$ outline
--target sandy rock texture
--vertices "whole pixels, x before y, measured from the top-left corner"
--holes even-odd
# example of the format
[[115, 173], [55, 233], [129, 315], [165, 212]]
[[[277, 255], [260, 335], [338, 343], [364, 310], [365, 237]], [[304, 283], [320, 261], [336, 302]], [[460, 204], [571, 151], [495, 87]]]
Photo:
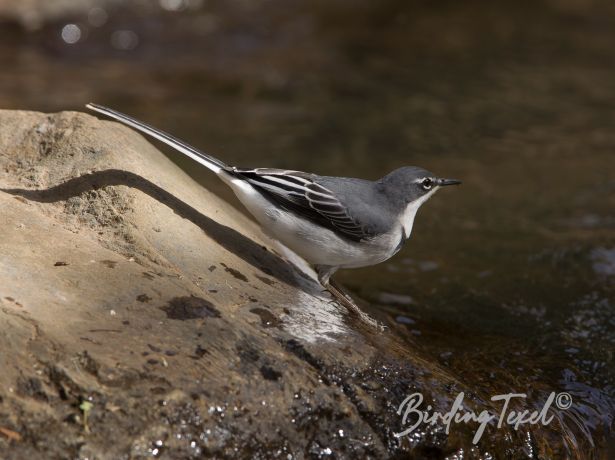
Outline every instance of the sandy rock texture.
[[[440, 430], [422, 429], [413, 442], [393, 436], [401, 428], [397, 405], [415, 390], [445, 410], [462, 386], [442, 370], [408, 350], [389, 329], [385, 334], [364, 327], [323, 294], [315, 279], [278, 254], [273, 244], [249, 218], [196, 183], [138, 134], [118, 124], [73, 112], [49, 114], [0, 110], [0, 446], [1, 458], [198, 458], [202, 456], [268, 458], [337, 458], [389, 457], [405, 452], [446, 454], [466, 445], [473, 436], [460, 432], [449, 438]], [[508, 435], [503, 429], [494, 451], [513, 452], [524, 433]]]

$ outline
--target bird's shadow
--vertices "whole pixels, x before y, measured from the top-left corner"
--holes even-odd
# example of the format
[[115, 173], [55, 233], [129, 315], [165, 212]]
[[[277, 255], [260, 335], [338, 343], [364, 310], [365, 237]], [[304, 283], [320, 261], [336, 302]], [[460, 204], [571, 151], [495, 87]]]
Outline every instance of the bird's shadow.
[[199, 227], [211, 238], [227, 250], [242, 259], [249, 264], [282, 282], [300, 289], [305, 290], [308, 277], [284, 260], [230, 227], [225, 226], [202, 214], [191, 206], [150, 181], [132, 172], [123, 170], [111, 169], [89, 173], [69, 180], [61, 184], [45, 189], [39, 190], [17, 189], [0, 189], [4, 192], [38, 202], [49, 203], [66, 200], [88, 191], [97, 190], [105, 187], [122, 185], [137, 189], [169, 207], [179, 216], [188, 220]]

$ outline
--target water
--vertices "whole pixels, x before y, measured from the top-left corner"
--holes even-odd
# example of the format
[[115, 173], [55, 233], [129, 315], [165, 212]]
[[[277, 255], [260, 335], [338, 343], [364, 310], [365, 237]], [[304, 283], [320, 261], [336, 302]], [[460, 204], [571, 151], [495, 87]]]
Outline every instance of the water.
[[[0, 25], [0, 53], [4, 69], [0, 76], [0, 107], [49, 111], [79, 109], [90, 100], [122, 110], [170, 132], [234, 165], [292, 168], [324, 174], [377, 178], [404, 164], [420, 165], [442, 176], [463, 178], [463, 186], [442, 190], [419, 211], [412, 238], [394, 259], [377, 267], [340, 272], [337, 279], [370, 304], [368, 308], [406, 344], [443, 367], [483, 396], [513, 392], [568, 391], [575, 403], [562, 422], [568, 448], [590, 446], [587, 456], [614, 456], [611, 428], [615, 411], [615, 172], [615, 111], [615, 60], [612, 49], [615, 12], [611, 6], [576, 2], [509, 2], [495, 6], [485, 0], [468, 4], [389, 1], [346, 4], [342, 1], [311, 4], [272, 1], [259, 3], [195, 2], [193, 10], [180, 12], [155, 7], [110, 9], [50, 22], [30, 33], [9, 22]], [[232, 200], [229, 190], [193, 164], [171, 153], [174, 159], [207, 187]]]

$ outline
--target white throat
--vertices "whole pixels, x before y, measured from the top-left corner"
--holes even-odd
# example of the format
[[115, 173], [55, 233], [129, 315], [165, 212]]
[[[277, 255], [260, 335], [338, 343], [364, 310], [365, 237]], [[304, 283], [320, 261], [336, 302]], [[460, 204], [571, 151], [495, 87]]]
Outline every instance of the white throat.
[[434, 187], [431, 191], [420, 198], [408, 204], [406, 208], [400, 217], [400, 222], [406, 239], [410, 237], [412, 230], [415, 217], [417, 212], [421, 205], [427, 201], [438, 189], [440, 187]]

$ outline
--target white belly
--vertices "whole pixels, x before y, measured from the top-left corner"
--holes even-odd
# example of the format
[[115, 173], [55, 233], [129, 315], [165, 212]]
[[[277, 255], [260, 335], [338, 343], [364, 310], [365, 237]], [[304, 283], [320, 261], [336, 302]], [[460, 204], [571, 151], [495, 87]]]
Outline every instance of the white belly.
[[244, 181], [236, 178], [225, 178], [226, 182], [230, 185], [238, 198], [242, 203], [268, 233], [313, 265], [325, 265], [343, 268], [355, 268], [373, 265], [384, 261], [394, 255], [399, 245], [402, 232], [401, 228], [397, 228], [392, 233], [379, 236], [367, 242], [356, 243], [338, 236], [333, 231], [314, 224], [294, 214], [280, 209], [272, 208], [271, 203]]

